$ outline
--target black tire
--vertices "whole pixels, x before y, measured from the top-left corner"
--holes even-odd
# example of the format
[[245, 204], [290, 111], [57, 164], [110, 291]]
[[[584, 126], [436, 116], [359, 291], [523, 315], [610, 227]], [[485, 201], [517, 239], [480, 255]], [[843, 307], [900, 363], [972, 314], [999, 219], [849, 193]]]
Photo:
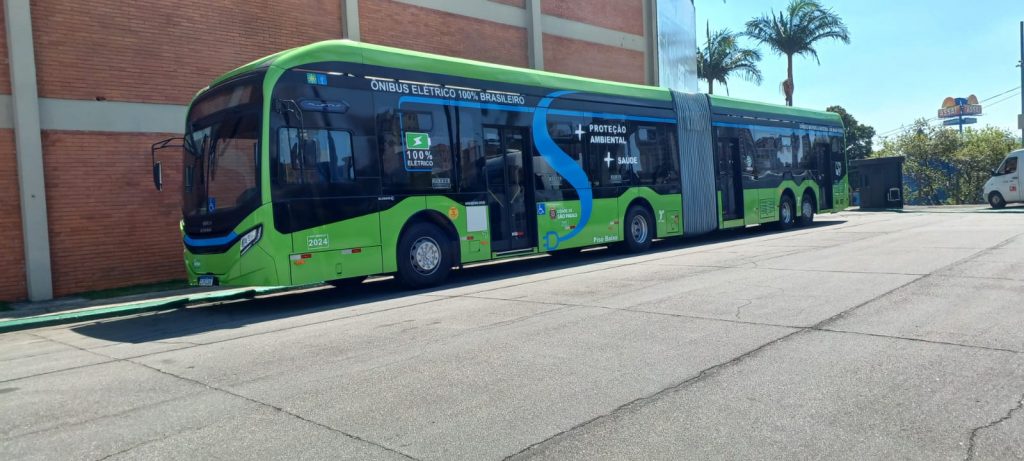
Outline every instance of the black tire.
[[994, 209], [1001, 209], [1006, 206], [1006, 202], [1002, 195], [998, 192], [991, 192], [988, 199], [990, 206]]
[[331, 285], [335, 288], [352, 288], [361, 285], [364, 280], [366, 280], [367, 276], [360, 276], [354, 277], [347, 278], [328, 281], [326, 283]]
[[795, 220], [795, 205], [792, 198], [788, 195], [783, 195], [780, 200], [779, 205], [779, 219], [776, 224], [776, 227], [780, 230], [787, 230], [793, 227]]
[[400, 282], [410, 288], [421, 288], [435, 286], [443, 282], [448, 276], [452, 266], [452, 259], [451, 242], [442, 230], [432, 224], [422, 222], [414, 224], [404, 232], [398, 243], [397, 260], [398, 271], [397, 276]]
[[801, 202], [800, 213], [796, 220], [796, 225], [802, 227], [807, 226], [813, 223], [816, 207], [813, 199], [810, 194], [805, 194]]
[[624, 241], [620, 248], [626, 251], [635, 253], [645, 251], [650, 248], [655, 232], [655, 223], [652, 215], [645, 207], [633, 205], [629, 208], [625, 216], [624, 225]]

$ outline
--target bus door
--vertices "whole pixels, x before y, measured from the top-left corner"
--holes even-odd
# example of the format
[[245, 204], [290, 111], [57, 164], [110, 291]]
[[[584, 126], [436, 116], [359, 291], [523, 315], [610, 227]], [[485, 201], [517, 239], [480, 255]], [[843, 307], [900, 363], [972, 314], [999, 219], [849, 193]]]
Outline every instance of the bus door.
[[528, 130], [520, 127], [492, 126], [484, 126], [483, 131], [485, 147], [486, 174], [491, 246], [492, 250], [497, 253], [522, 251], [536, 246], [536, 234], [535, 215], [532, 211], [533, 189], [527, 179], [533, 177], [531, 143]]
[[820, 188], [821, 186], [820, 209], [833, 209], [833, 183], [837, 180], [836, 173], [841, 174], [842, 170], [837, 171], [833, 158], [832, 147], [828, 144], [823, 143], [817, 145], [820, 150], [818, 154], [819, 166], [819, 170], [821, 177]]
[[743, 189], [742, 178], [740, 169], [741, 165], [739, 139], [734, 137], [718, 137], [716, 146], [717, 180], [718, 191], [721, 191], [723, 220], [725, 221], [744, 218], [743, 202]]

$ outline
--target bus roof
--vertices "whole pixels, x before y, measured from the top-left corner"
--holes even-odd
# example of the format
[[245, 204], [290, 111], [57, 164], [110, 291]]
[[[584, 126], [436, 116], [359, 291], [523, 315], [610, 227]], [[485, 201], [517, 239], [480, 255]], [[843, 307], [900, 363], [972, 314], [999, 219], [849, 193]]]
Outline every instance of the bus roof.
[[[458, 76], [468, 78], [556, 89], [563, 89], [664, 101], [671, 101], [671, 92], [665, 88], [609, 81], [483, 62], [414, 51], [348, 40], [328, 40], [282, 51], [247, 64], [217, 78], [211, 86], [246, 72], [273, 65], [285, 69], [316, 62], [341, 61]], [[710, 94], [712, 107], [720, 107], [743, 111], [809, 118], [833, 123], [841, 120], [837, 114], [724, 97]]]
[[810, 119], [832, 125], [842, 125], [842, 120], [840, 115], [833, 112], [813, 110], [733, 98], [726, 97], [715, 95], [708, 95], [710, 99], [713, 113], [715, 108], [731, 109], [736, 111], [749, 112], [756, 114], [775, 114], [800, 119]]

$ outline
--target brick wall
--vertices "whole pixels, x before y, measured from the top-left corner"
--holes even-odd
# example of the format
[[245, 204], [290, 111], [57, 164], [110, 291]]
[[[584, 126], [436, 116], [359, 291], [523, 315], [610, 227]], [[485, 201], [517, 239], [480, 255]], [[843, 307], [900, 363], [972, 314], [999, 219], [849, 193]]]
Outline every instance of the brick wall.
[[528, 66], [526, 29], [456, 15], [387, 0], [360, 1], [360, 24], [361, 39], [366, 42], [444, 55], [524, 67]]
[[0, 7], [0, 94], [10, 94], [10, 76], [8, 64], [9, 63], [8, 56], [6, 39], [7, 39], [4, 8]]
[[0, 132], [0, 300], [5, 301], [19, 300], [27, 297], [24, 267], [24, 256], [16, 163], [13, 130], [3, 128]]
[[644, 56], [642, 52], [597, 44], [565, 38], [544, 33], [543, 41], [545, 64], [545, 70], [629, 83], [644, 84]]
[[556, 1], [541, 1], [541, 7], [543, 14], [559, 17], [637, 35], [643, 35], [643, 0], [558, 0]]
[[180, 216], [180, 182], [173, 178], [181, 178], [179, 155], [165, 155], [165, 187], [163, 192], [156, 191], [151, 180], [150, 160], [141, 146], [148, 146], [155, 140], [172, 136], [168, 134], [148, 133], [137, 134], [45, 131], [43, 137], [51, 253], [55, 296], [63, 296], [79, 292], [184, 278], [181, 239], [178, 227]]
[[79, 1], [33, 0], [32, 9], [40, 97], [86, 99], [103, 97], [109, 100], [184, 104], [215, 77], [253, 60], [282, 50], [317, 41], [341, 37], [341, 2], [324, 0], [225, 0], [209, 1], [187, 0], [101, 0]]

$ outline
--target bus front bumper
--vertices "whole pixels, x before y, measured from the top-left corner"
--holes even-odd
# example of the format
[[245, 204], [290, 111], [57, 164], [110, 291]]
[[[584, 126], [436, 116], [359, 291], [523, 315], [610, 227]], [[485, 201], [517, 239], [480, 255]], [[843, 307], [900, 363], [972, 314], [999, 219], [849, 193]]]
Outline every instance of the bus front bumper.
[[194, 254], [186, 249], [184, 253], [184, 258], [189, 284], [195, 286], [279, 286], [289, 282], [280, 280], [273, 258], [258, 244], [239, 257], [237, 245], [223, 253], [207, 254]]

